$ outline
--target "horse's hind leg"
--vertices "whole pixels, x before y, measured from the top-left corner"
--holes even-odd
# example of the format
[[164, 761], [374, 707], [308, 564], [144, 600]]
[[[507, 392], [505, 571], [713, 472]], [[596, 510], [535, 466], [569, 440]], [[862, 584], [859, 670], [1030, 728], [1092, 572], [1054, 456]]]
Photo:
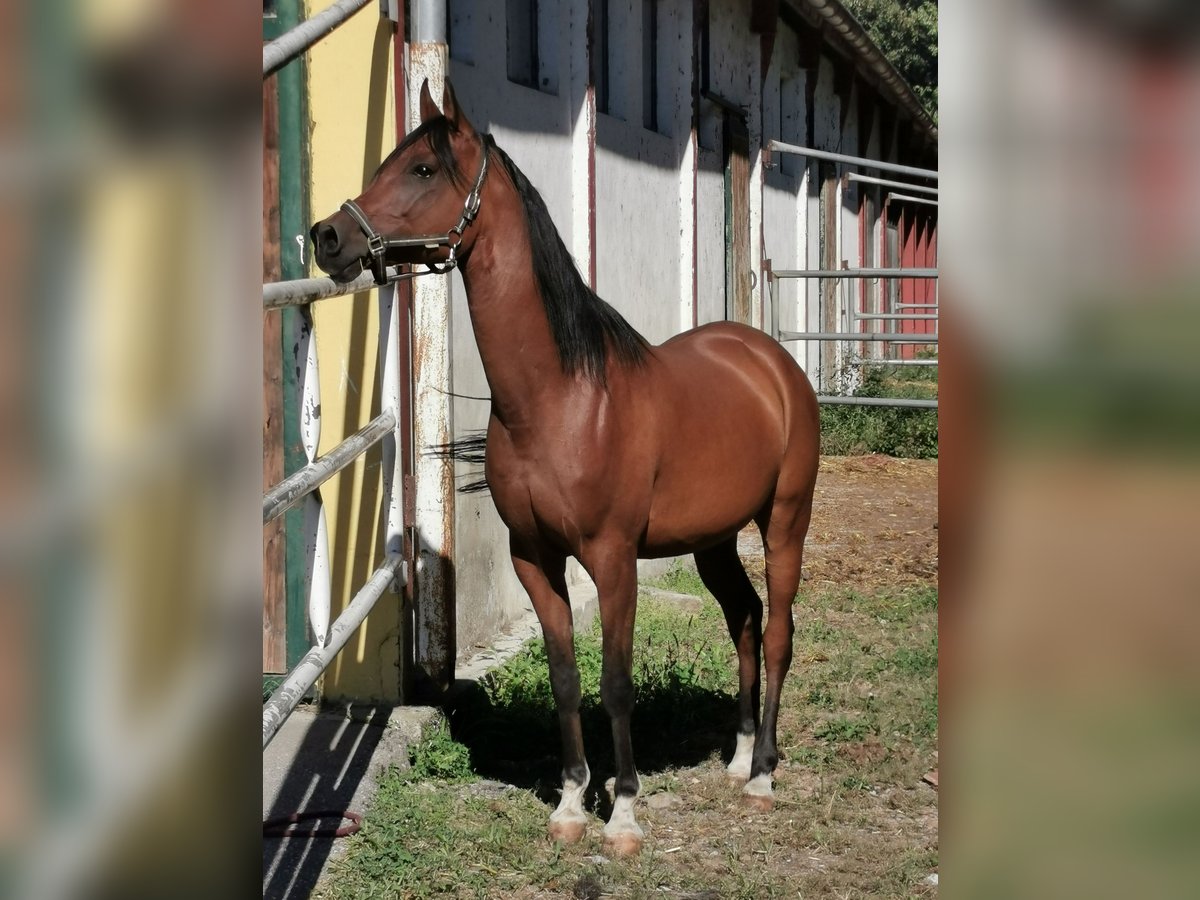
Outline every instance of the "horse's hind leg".
[[552, 690], [556, 703], [562, 742], [562, 773], [563, 785], [560, 804], [550, 818], [549, 833], [552, 839], [571, 843], [583, 838], [587, 820], [582, 800], [590, 778], [584, 751], [579, 711], [581, 695], [580, 680], [575, 658], [572, 615], [565, 579], [565, 559], [562, 555], [526, 546], [514, 537], [510, 541], [512, 559], [517, 576], [528, 593], [542, 628], [548, 657]]
[[727, 768], [729, 777], [744, 781], [750, 778], [753, 751], [759, 723], [760, 665], [763, 604], [747, 575], [737, 552], [735, 538], [695, 554], [697, 569], [705, 585], [713, 594], [722, 608], [730, 635], [737, 649], [739, 664], [739, 707], [736, 746], [733, 758]]
[[758, 520], [764, 544], [768, 598], [768, 618], [763, 634], [763, 653], [765, 661], [766, 685], [761, 723], [757, 733], [749, 780], [744, 789], [747, 800], [753, 805], [764, 810], [772, 808], [774, 800], [772, 774], [778, 762], [776, 732], [782, 686], [791, 663], [794, 628], [792, 607], [800, 582], [804, 542], [811, 516], [812, 482], [798, 497], [776, 499]]

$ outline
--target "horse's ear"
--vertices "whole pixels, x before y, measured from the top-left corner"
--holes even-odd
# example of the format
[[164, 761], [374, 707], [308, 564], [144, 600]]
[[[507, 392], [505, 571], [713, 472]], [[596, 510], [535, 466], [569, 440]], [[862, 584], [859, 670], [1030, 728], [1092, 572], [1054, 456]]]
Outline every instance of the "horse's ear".
[[458, 104], [451, 82], [448, 78], [444, 81], [443, 104], [443, 112], [453, 130], [469, 134], [473, 133], [473, 128]]
[[420, 94], [419, 106], [422, 123], [441, 115], [431, 95], [428, 79], [424, 79]]

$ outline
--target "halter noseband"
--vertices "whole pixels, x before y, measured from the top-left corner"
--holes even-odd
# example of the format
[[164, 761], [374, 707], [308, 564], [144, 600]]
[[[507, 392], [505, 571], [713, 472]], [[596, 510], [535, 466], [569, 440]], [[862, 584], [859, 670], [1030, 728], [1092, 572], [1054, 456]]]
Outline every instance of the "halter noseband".
[[473, 187], [465, 200], [461, 216], [458, 222], [443, 235], [431, 235], [405, 238], [385, 237], [375, 230], [359, 206], [352, 200], [345, 201], [341, 207], [358, 225], [366, 235], [371, 269], [376, 285], [383, 285], [389, 282], [385, 259], [386, 251], [391, 248], [422, 247], [432, 249], [442, 246], [449, 246], [449, 258], [440, 268], [434, 264], [426, 264], [433, 273], [444, 274], [457, 266], [457, 250], [465, 230], [477, 216], [481, 202], [481, 192], [488, 169], [488, 150], [486, 142], [481, 137], [482, 163]]

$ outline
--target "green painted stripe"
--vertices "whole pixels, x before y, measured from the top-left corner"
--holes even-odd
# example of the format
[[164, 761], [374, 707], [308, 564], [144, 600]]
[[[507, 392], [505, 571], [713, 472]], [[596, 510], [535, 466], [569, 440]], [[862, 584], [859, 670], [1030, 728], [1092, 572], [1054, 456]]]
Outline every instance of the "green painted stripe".
[[[306, 273], [296, 235], [306, 234], [308, 218], [308, 192], [306, 158], [308, 129], [304, 87], [305, 61], [302, 55], [278, 71], [279, 156], [280, 200], [281, 272], [284, 279], [303, 278]], [[310, 645], [306, 620], [305, 559], [302, 509], [294, 509], [285, 514], [286, 657], [289, 670], [303, 657]], [[301, 312], [293, 307], [282, 310], [284, 434], [284, 474], [290, 474], [307, 464], [300, 436], [299, 415], [301, 404], [300, 387], [292, 339]], [[263, 38], [272, 40], [300, 22], [300, 0], [276, 0], [276, 17], [263, 19]]]

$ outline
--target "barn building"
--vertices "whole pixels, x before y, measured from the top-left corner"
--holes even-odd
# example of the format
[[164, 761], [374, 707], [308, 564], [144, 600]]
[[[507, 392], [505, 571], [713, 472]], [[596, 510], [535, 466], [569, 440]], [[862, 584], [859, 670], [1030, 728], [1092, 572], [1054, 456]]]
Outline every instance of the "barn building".
[[[446, 76], [478, 130], [488, 132], [539, 189], [567, 246], [594, 289], [655, 344], [698, 324], [732, 318], [764, 329], [842, 331], [854, 328], [848, 310], [868, 313], [934, 302], [931, 286], [913, 281], [773, 281], [766, 276], [773, 270], [935, 265], [937, 206], [896, 201], [887, 186], [842, 177], [869, 170], [788, 153], [765, 152], [771, 141], [930, 169], [937, 168], [937, 128], [916, 97], [849, 13], [836, 0], [425, 0], [372, 4], [264, 82], [265, 282], [316, 274], [303, 239], [310, 224], [361, 192], [378, 164], [417, 120], [417, 92], [428, 77], [438, 98]], [[479, 467], [448, 462], [428, 449], [482, 429], [487, 421], [486, 387], [458, 273], [419, 278], [397, 289], [400, 316], [408, 582], [399, 596], [381, 601], [323, 677], [325, 697], [401, 701], [452, 682], [455, 661], [523, 616], [529, 604], [508, 560], [506, 532], [487, 496], [456, 491]], [[304, 463], [296, 419], [303, 400], [291, 360], [299, 333], [311, 327], [319, 365], [319, 415], [319, 454], [338, 444], [378, 414], [376, 309], [367, 293], [267, 314], [264, 342], [268, 411], [265, 483]], [[377, 449], [338, 473], [320, 488], [328, 553], [322, 571], [335, 617], [370, 575], [381, 548], [381, 464]], [[284, 672], [306, 650], [306, 519], [296, 511], [274, 521], [265, 534], [264, 672]], [[814, 341], [788, 343], [820, 390], [834, 390], [838, 348]], [[321, 11], [325, 0], [264, 2], [264, 40]], [[586, 574], [575, 564], [568, 572], [574, 598], [584, 607], [590, 592]], [[897, 331], [932, 331], [929, 320], [890, 322]]]

